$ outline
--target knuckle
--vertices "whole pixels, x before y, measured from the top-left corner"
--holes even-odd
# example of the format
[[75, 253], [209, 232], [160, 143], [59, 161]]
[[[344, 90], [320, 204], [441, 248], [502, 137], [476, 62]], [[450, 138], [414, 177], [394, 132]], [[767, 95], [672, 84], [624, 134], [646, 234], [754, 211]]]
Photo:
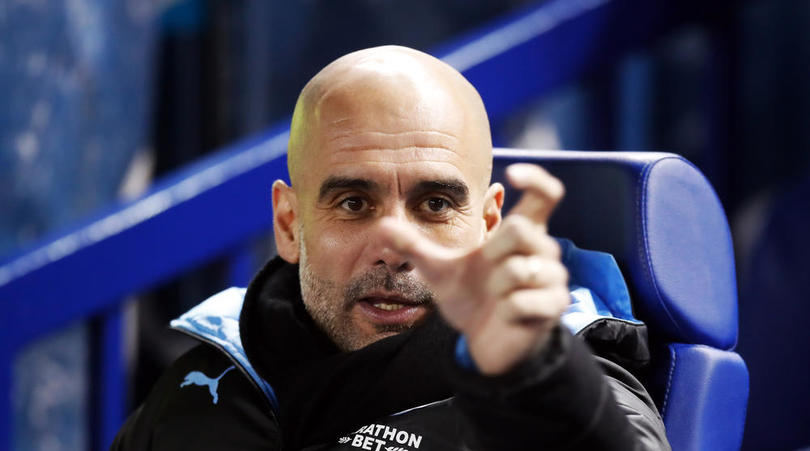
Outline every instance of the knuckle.
[[526, 244], [535, 242], [538, 238], [538, 232], [539, 232], [535, 226], [527, 221], [523, 221], [517, 228], [515, 232], [516, 234], [516, 238], [522, 243]]
[[570, 293], [567, 287], [563, 286], [558, 286], [551, 290], [551, 295], [563, 309], [570, 304]]
[[525, 293], [519, 292], [514, 292], [508, 297], [508, 301], [511, 305], [512, 309], [519, 317], [524, 317], [538, 314], [539, 309], [539, 305], [542, 301], [538, 296], [526, 296]]
[[509, 215], [504, 218], [503, 219], [500, 225], [499, 229], [501, 233], [508, 233], [513, 230], [515, 219], [514, 219], [516, 215]]
[[503, 222], [503, 226], [504, 232], [512, 234], [519, 233], [519, 231], [527, 225], [528, 219], [521, 215], [510, 215], [505, 218]]
[[541, 230], [528, 218], [521, 216], [517, 216], [509, 231], [512, 236], [512, 238], [519, 247], [524, 248], [533, 248], [537, 247], [537, 242], [542, 236]]
[[563, 288], [566, 288], [569, 280], [569, 273], [566, 267], [562, 263], [558, 261], [554, 261], [550, 266], [549, 271], [552, 276], [554, 281], [562, 284]]
[[503, 264], [506, 271], [510, 274], [516, 274], [520, 273], [523, 268], [524, 263], [520, 257], [514, 255], [509, 257], [505, 260]]
[[506, 277], [510, 283], [515, 284], [522, 282], [522, 274], [525, 270], [524, 267], [524, 263], [518, 258], [513, 256], [505, 260], [503, 264], [504, 270], [504, 277]]

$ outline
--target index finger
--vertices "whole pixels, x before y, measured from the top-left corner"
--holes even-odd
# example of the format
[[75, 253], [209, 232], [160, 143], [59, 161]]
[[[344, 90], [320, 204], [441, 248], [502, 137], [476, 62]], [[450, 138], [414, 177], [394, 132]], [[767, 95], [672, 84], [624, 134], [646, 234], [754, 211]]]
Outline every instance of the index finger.
[[506, 169], [506, 175], [509, 182], [513, 187], [524, 191], [520, 200], [509, 213], [524, 216], [538, 224], [545, 225], [556, 207], [563, 197], [565, 192], [562, 182], [537, 165], [525, 163], [510, 164]]
[[463, 251], [446, 247], [434, 242], [421, 234], [415, 227], [387, 218], [383, 218], [380, 223], [382, 238], [387, 247], [405, 257], [429, 277], [439, 277], [450, 268], [453, 261], [463, 255]]

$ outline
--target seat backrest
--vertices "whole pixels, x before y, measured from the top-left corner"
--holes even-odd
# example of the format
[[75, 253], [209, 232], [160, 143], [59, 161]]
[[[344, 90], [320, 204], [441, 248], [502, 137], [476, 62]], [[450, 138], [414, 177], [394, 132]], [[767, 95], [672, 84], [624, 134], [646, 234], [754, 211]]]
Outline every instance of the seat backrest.
[[[696, 167], [680, 156], [666, 153], [623, 152], [537, 151], [497, 149], [492, 179], [503, 182], [503, 169], [513, 162], [536, 162], [562, 180], [566, 187], [566, 195], [551, 219], [549, 229], [551, 234], [572, 239], [579, 247], [604, 251], [614, 255], [630, 287], [635, 315], [647, 323], [654, 346], [649, 379], [645, 381], [662, 414], [673, 449], [738, 449], [741, 443], [748, 389], [748, 375], [744, 362], [733, 350], [737, 339], [737, 296], [732, 244], [728, 224], [721, 204], [710, 184]], [[520, 196], [507, 188], [506, 209]]]

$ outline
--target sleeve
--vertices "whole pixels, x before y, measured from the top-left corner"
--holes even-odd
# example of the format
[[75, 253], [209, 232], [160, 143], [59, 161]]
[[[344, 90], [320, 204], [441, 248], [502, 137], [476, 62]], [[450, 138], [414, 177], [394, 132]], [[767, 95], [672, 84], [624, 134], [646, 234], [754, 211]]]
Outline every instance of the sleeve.
[[[662, 422], [645, 390], [630, 374], [617, 365], [592, 355], [583, 341], [575, 337], [564, 327], [556, 327], [543, 353], [500, 376], [488, 377], [455, 362], [448, 365], [448, 377], [454, 387], [458, 403], [468, 424], [471, 435], [471, 448], [488, 450], [503, 449], [519, 450], [540, 449], [591, 449], [618, 450], [669, 449]], [[599, 367], [606, 364], [607, 372]]]
[[116, 436], [110, 448], [115, 451], [156, 450], [216, 450], [229, 449], [252, 450], [281, 450], [280, 435], [278, 424], [272, 410], [259, 391], [245, 375], [223, 354], [211, 346], [203, 344], [196, 347], [178, 359], [161, 377], [144, 403], [131, 414]]

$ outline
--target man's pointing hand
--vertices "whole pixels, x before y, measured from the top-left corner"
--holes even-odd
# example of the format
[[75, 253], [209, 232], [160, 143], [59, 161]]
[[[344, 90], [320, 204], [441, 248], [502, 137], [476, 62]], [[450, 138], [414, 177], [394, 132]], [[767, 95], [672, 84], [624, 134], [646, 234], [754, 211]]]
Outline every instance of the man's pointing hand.
[[524, 191], [522, 198], [487, 241], [475, 248], [463, 250], [447, 248], [424, 237], [415, 228], [386, 218], [381, 223], [389, 247], [409, 259], [420, 272], [435, 294], [438, 307], [445, 319], [467, 337], [470, 353], [480, 372], [491, 375], [502, 374], [543, 348], [551, 331], [570, 302], [567, 271], [560, 261], [560, 248], [554, 239], [547, 235], [547, 221], [564, 192], [562, 183], [538, 166], [527, 164], [516, 164], [507, 167], [507, 178], [512, 186]]

